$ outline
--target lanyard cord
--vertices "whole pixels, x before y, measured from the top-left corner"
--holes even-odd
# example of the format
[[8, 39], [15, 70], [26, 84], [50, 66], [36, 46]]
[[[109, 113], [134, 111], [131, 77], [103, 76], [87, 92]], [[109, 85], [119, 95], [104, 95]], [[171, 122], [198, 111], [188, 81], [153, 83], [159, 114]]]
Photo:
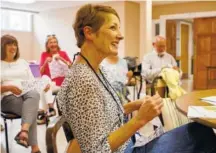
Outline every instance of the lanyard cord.
[[[116, 103], [122, 112], [123, 114], [124, 112], [122, 108], [115, 98], [111, 91], [108, 89], [108, 85], [112, 88], [115, 93], [115, 91], [112, 87], [108, 81], [104, 76], [100, 69], [99, 68], [100, 73], [102, 76], [104, 80], [107, 85], [107, 87], [102, 80], [95, 71], [87, 59], [80, 53], [78, 54], [86, 61], [88, 65], [92, 70], [99, 80], [103, 85], [108, 92], [109, 92], [113, 99]], [[118, 98], [119, 98], [117, 93], [116, 93]]]

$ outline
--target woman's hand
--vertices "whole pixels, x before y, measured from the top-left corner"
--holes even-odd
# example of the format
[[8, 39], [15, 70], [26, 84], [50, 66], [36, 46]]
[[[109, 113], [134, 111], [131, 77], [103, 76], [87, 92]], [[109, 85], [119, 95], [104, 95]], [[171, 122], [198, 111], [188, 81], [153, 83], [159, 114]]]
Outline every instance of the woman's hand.
[[61, 60], [63, 62], [69, 67], [72, 65], [69, 61], [67, 61], [62, 57], [58, 54], [57, 53], [54, 57], [55, 60]]
[[55, 54], [54, 57], [55, 60], [62, 60], [62, 58], [59, 54]]
[[52, 59], [51, 57], [47, 57], [45, 61], [45, 64], [49, 63], [53, 60]]
[[133, 71], [129, 70], [131, 71], [128, 71], [126, 75], [128, 78], [129, 79], [133, 77]]
[[22, 90], [15, 86], [11, 85], [10, 87], [9, 85], [9, 92], [10, 90], [13, 94], [17, 95], [20, 95], [22, 92]]
[[137, 110], [139, 110], [142, 104], [146, 102], [150, 97], [151, 99], [151, 96], [147, 95], [146, 96], [140, 99], [136, 100], [136, 102], [135, 102], [137, 106]]
[[45, 86], [44, 92], [47, 92], [50, 88], [50, 84], [47, 84], [46, 88]]
[[136, 85], [136, 79], [134, 78], [132, 78], [128, 80], [128, 85], [132, 85], [132, 86]]
[[45, 70], [45, 66], [52, 61], [52, 58], [51, 57], [47, 57], [45, 61], [41, 67], [40, 69], [40, 73], [43, 74]]
[[136, 100], [137, 101], [133, 101], [128, 103], [123, 106], [124, 108], [125, 114], [129, 114], [133, 112], [134, 111], [139, 110], [142, 104], [146, 102], [146, 98], [147, 99], [151, 97], [147, 95], [147, 96], [144, 97], [144, 98]]
[[144, 100], [146, 101], [142, 103], [139, 109], [138, 113], [136, 117], [137, 121], [144, 125], [145, 124], [150, 121], [161, 113], [161, 109], [163, 106], [162, 98], [157, 94], [152, 97], [148, 97]]

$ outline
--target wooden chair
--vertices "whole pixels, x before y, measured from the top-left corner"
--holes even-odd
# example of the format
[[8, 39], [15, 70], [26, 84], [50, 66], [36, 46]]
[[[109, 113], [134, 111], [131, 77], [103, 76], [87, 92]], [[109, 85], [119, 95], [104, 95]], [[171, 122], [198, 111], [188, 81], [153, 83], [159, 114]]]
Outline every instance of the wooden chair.
[[169, 91], [167, 86], [165, 82], [164, 81], [161, 76], [159, 76], [155, 78], [152, 83], [148, 83], [147, 86], [147, 95], [151, 95], [152, 97], [157, 91], [162, 98], [166, 98], [170, 96], [168, 96]]
[[58, 153], [56, 141], [57, 141], [56, 135], [60, 128], [63, 127], [64, 132], [67, 140], [68, 144], [65, 150], [65, 153], [81, 153], [80, 147], [76, 139], [75, 139], [71, 129], [69, 125], [66, 121], [62, 115], [61, 111], [59, 110], [58, 101], [56, 97], [56, 102], [59, 115], [59, 116], [54, 119], [54, 120], [50, 122], [46, 130], [46, 141], [47, 153]]
[[[168, 98], [168, 92], [169, 92], [168, 88], [166, 84], [162, 78], [163, 77], [159, 76], [155, 78], [151, 84], [147, 84], [147, 92], [148, 96], [150, 94], [152, 96], [156, 94], [157, 91], [159, 95], [163, 98]], [[163, 126], [164, 126], [164, 121], [161, 113], [159, 116], [159, 117]]]

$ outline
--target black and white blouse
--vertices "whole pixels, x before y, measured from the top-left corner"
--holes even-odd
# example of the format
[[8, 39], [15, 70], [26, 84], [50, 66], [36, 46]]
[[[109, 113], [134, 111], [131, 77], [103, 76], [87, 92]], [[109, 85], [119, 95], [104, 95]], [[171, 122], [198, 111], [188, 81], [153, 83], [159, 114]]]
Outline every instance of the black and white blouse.
[[[61, 89], [58, 94], [58, 99], [59, 105], [63, 115], [66, 119], [70, 125], [73, 133], [79, 144], [81, 148], [82, 153], [111, 153], [111, 149], [108, 140], [109, 134], [116, 130], [123, 125], [123, 119], [124, 117], [123, 108], [119, 99], [113, 89], [106, 82], [103, 78], [101, 74], [98, 74], [101, 79], [114, 96], [116, 100], [116, 102], [100, 81], [90, 67], [86, 64], [74, 64], [69, 71], [69, 72], [62, 85]], [[121, 146], [115, 153], [123, 153], [126, 148], [129, 140]]]

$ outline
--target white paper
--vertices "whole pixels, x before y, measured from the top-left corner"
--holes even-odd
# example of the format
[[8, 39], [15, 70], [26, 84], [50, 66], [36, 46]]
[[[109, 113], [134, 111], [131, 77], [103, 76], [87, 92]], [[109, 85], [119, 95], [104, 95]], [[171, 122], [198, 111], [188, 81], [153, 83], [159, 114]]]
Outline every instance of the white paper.
[[190, 118], [203, 118], [216, 119], [216, 106], [189, 106], [188, 111], [187, 117], [188, 116]]
[[209, 96], [211, 97], [207, 97], [201, 98], [202, 101], [215, 105], [216, 105], [216, 96]]
[[39, 78], [41, 79], [27, 80], [21, 81], [21, 84], [22, 88], [21, 86], [22, 93], [20, 95], [16, 95], [17, 97], [21, 96], [26, 93], [32, 90], [36, 90], [37, 91], [40, 93], [45, 89], [48, 84], [48, 82], [44, 79]]
[[62, 77], [66, 76], [66, 75], [68, 71], [68, 65], [67, 65], [64, 63], [62, 61], [53, 59], [52, 62], [49, 63], [50, 75], [51, 73], [51, 79], [57, 78], [58, 77]]

